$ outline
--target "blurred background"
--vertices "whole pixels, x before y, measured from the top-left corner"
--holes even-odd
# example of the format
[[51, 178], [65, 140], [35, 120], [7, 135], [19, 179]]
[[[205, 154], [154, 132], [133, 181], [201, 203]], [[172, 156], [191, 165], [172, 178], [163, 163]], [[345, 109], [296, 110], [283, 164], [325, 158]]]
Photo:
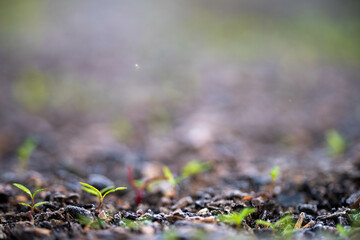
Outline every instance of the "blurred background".
[[[336, 129], [353, 147], [360, 138], [360, 68], [360, 30], [359, 1], [312, 0], [294, 1], [279, 0], [263, 1], [258, 0], [192, 1], [112, 1], [78, 0], [46, 1], [42, 0], [12, 1], [0, 1], [0, 155], [3, 172], [17, 167], [16, 149], [30, 136], [36, 139], [38, 145], [29, 167], [43, 172], [53, 166], [45, 163], [66, 164], [82, 168], [89, 172], [104, 173], [111, 171], [105, 161], [115, 161], [122, 166], [136, 163], [155, 162], [178, 165], [193, 158], [222, 160], [229, 159], [248, 171], [262, 170], [256, 163], [267, 161], [279, 164], [283, 156], [293, 164], [300, 164], [307, 159], [327, 159], [324, 148], [324, 135], [330, 129]], [[326, 161], [320, 167], [325, 170], [333, 164]]]

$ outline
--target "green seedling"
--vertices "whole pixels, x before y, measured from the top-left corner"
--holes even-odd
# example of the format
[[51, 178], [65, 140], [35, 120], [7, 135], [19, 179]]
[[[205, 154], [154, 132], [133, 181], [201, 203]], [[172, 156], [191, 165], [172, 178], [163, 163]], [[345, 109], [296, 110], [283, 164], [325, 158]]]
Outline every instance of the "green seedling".
[[195, 160], [188, 162], [183, 168], [180, 176], [176, 178], [174, 176], [168, 167], [166, 166], [163, 167], [163, 172], [165, 176], [168, 180], [171, 185], [175, 186], [185, 179], [186, 178], [207, 171], [211, 169], [211, 164], [209, 163], [205, 163]]
[[124, 219], [121, 221], [121, 225], [128, 228], [133, 231], [138, 231], [141, 227], [146, 225], [150, 225], [152, 222], [151, 220], [144, 218], [146, 219], [134, 220], [128, 219]]
[[353, 234], [355, 232], [353, 228], [349, 227], [350, 228], [345, 228], [345, 227], [339, 224], [338, 225], [337, 223], [336, 228], [340, 237], [342, 238], [346, 238]]
[[279, 220], [277, 222], [273, 223], [266, 221], [260, 220], [256, 220], [256, 223], [269, 227], [271, 227], [273, 231], [278, 230], [279, 230], [283, 232], [287, 232], [290, 230], [294, 229], [294, 223], [290, 215], [287, 215], [285, 216]]
[[345, 152], [346, 148], [346, 142], [344, 138], [342, 137], [340, 133], [333, 129], [326, 132], [325, 136], [327, 144], [327, 148], [328, 154], [332, 157], [336, 157], [340, 156]]
[[82, 189], [87, 192], [98, 197], [99, 202], [97, 210], [97, 212], [100, 212], [103, 202], [104, 198], [110, 193], [121, 190], [128, 189], [125, 187], [121, 187], [115, 188], [114, 186], [110, 186], [105, 188], [100, 191], [94, 187], [86, 183], [81, 182], [79, 183], [83, 186]]
[[13, 183], [14, 186], [20, 189], [29, 195], [30, 195], [31, 199], [31, 204], [26, 203], [24, 202], [20, 202], [19, 204], [30, 207], [30, 212], [29, 216], [31, 221], [33, 221], [33, 217], [34, 209], [39, 206], [48, 202], [45, 201], [36, 203], [35, 205], [34, 202], [34, 198], [36, 194], [47, 189], [44, 189], [46, 188], [37, 190], [33, 193], [31, 193], [31, 191], [26, 187], [22, 185], [17, 183]]
[[356, 211], [356, 212], [349, 215], [349, 219], [352, 227], [356, 228], [360, 228], [360, 211]]
[[128, 167], [128, 178], [130, 183], [136, 194], [135, 206], [138, 206], [141, 202], [143, 198], [144, 193], [146, 189], [149, 185], [159, 181], [166, 180], [168, 179], [164, 176], [162, 176], [150, 178], [144, 181], [138, 180], [134, 180], [131, 167]]
[[271, 184], [269, 194], [270, 192], [270, 196], [273, 196], [275, 186], [275, 182], [280, 170], [281, 169], [277, 166], [275, 166], [271, 171], [269, 175], [270, 175], [271, 179]]
[[[360, 225], [360, 213], [358, 210], [357, 212], [350, 214], [349, 213], [350, 226], [343, 226], [339, 224], [336, 225], [336, 228], [338, 233], [340, 237], [346, 239], [350, 237], [350, 239], [356, 239], [360, 235], [357, 229], [359, 229]], [[359, 235], [356, 235], [357, 234]]]
[[19, 161], [19, 168], [23, 170], [26, 170], [28, 167], [30, 157], [33, 152], [36, 148], [37, 144], [35, 140], [29, 136], [17, 150], [17, 154]]
[[97, 218], [94, 220], [88, 217], [81, 215], [80, 214], [77, 218], [80, 224], [85, 226], [91, 229], [96, 229], [94, 230], [103, 229], [107, 226], [106, 220], [105, 219]]
[[242, 223], [245, 218], [256, 211], [256, 209], [252, 208], [244, 208], [241, 212], [231, 213], [232, 214], [221, 215], [219, 218], [219, 220], [226, 223], [233, 224], [239, 226], [241, 226]]

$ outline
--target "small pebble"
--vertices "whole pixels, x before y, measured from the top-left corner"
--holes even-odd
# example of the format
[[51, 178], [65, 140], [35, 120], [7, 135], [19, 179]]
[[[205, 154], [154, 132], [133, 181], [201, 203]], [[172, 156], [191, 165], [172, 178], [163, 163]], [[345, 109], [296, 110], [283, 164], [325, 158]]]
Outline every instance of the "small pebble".
[[317, 205], [309, 204], [298, 204], [296, 208], [298, 213], [303, 212], [310, 214], [315, 214], [317, 211], [318, 210]]
[[195, 214], [199, 216], [205, 215], [208, 215], [210, 213], [208, 208], [204, 208], [202, 209]]
[[186, 197], [185, 197], [179, 200], [173, 207], [173, 209], [182, 208], [193, 203], [193, 199], [189, 196], [188, 196]]
[[93, 219], [93, 217], [90, 211], [80, 207], [70, 205], [65, 208], [65, 213], [69, 213], [73, 218], [78, 218], [79, 216], [83, 216], [91, 219], [92, 221]]

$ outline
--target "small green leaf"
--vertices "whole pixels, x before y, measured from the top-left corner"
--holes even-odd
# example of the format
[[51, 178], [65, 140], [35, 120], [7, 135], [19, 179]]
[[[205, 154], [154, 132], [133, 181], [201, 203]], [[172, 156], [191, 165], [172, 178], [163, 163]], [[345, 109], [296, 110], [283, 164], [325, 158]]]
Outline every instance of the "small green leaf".
[[89, 226], [93, 221], [92, 219], [86, 216], [82, 215], [77, 215], [77, 220], [78, 220], [80, 224], [87, 226]]
[[127, 187], [119, 187], [114, 189], [113, 189], [106, 192], [103, 196], [104, 199], [106, 195], [113, 192], [121, 190], [127, 189]]
[[177, 182], [174, 177], [170, 170], [167, 166], [164, 166], [163, 169], [164, 176], [166, 177], [171, 185], [176, 186]]
[[273, 182], [274, 182], [277, 177], [278, 174], [280, 169], [277, 165], [276, 167], [275, 167], [271, 170], [270, 174], [269, 174]]
[[283, 223], [288, 222], [289, 222], [290, 219], [291, 221], [291, 216], [289, 215], [287, 215], [285, 216], [276, 222], [274, 225], [276, 227]]
[[204, 163], [197, 160], [195, 160], [188, 162], [184, 167], [182, 172], [182, 176], [186, 177], [198, 174], [208, 170], [211, 168], [211, 164], [209, 163]]
[[102, 194], [103, 194], [109, 190], [114, 188], [114, 186], [109, 186], [105, 188], [100, 191], [101, 193]]
[[17, 183], [13, 183], [14, 186], [20, 189], [30, 195], [31, 198], [33, 198], [31, 191], [26, 187], [22, 185]]
[[134, 180], [136, 186], [140, 188], [144, 183], [144, 181], [140, 180]]
[[30, 207], [31, 209], [31, 205], [23, 202], [20, 202], [19, 204]]
[[49, 202], [45, 201], [42, 201], [44, 202], [39, 202], [35, 204], [34, 203], [34, 208]]
[[239, 213], [234, 213], [220, 216], [219, 220], [224, 222], [229, 223], [240, 225], [245, 218], [249, 215], [255, 212], [257, 210], [253, 208], [245, 208]]
[[102, 198], [102, 195], [100, 191], [94, 187], [86, 183], [80, 182], [80, 184], [86, 187], [88, 188], [86, 189], [90, 189], [94, 191], [90, 191], [84, 189], [86, 188], [83, 188], [83, 190], [88, 192], [99, 197], [100, 198]]
[[328, 152], [330, 156], [334, 156], [335, 157], [341, 155], [345, 152], [346, 148], [346, 142], [344, 138], [340, 135], [340, 133], [333, 129], [326, 132], [325, 136], [327, 144]]
[[274, 228], [275, 227], [274, 224], [271, 223], [266, 221], [261, 220], [257, 219], [259, 220], [256, 220], [256, 223], [266, 226]]
[[45, 191], [47, 189], [45, 188], [37, 190], [33, 193], [32, 197], [34, 198], [36, 194], [42, 191]]
[[89, 188], [83, 187], [82, 186], [82, 190], [83, 190], [91, 194], [96, 196], [96, 197], [100, 198], [103, 196], [99, 196], [98, 192], [97, 192], [94, 190]]
[[257, 211], [255, 210], [257, 209], [251, 208], [244, 208], [239, 214], [240, 219], [241, 217], [241, 223], [243, 219], [244, 219], [249, 215]]
[[18, 148], [17, 152], [18, 158], [22, 161], [27, 161], [30, 157], [33, 151], [35, 150], [36, 146], [36, 141], [32, 138], [30, 137], [26, 139], [22, 145]]

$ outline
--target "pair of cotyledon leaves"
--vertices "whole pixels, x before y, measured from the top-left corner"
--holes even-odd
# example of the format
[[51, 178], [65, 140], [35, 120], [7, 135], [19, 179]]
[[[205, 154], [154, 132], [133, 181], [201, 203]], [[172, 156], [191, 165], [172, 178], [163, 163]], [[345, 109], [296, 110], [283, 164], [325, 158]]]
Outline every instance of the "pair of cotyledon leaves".
[[87, 192], [98, 197], [101, 200], [103, 200], [106, 195], [113, 192], [126, 189], [128, 188], [124, 187], [119, 187], [115, 188], [114, 186], [110, 186], [105, 188], [100, 191], [94, 187], [86, 183], [80, 182], [81, 185], [83, 185], [82, 189]]
[[[26, 187], [22, 185], [17, 183], [13, 183], [14, 186], [20, 189], [28, 194], [31, 198], [32, 202], [36, 194], [45, 190], [47, 189], [45, 188], [37, 190], [33, 193]], [[27, 203], [22, 202], [19, 204], [26, 206], [31, 207], [29, 208], [34, 208], [46, 203], [48, 202], [46, 201], [42, 201], [44, 202], [39, 202], [33, 205], [33, 206]]]

